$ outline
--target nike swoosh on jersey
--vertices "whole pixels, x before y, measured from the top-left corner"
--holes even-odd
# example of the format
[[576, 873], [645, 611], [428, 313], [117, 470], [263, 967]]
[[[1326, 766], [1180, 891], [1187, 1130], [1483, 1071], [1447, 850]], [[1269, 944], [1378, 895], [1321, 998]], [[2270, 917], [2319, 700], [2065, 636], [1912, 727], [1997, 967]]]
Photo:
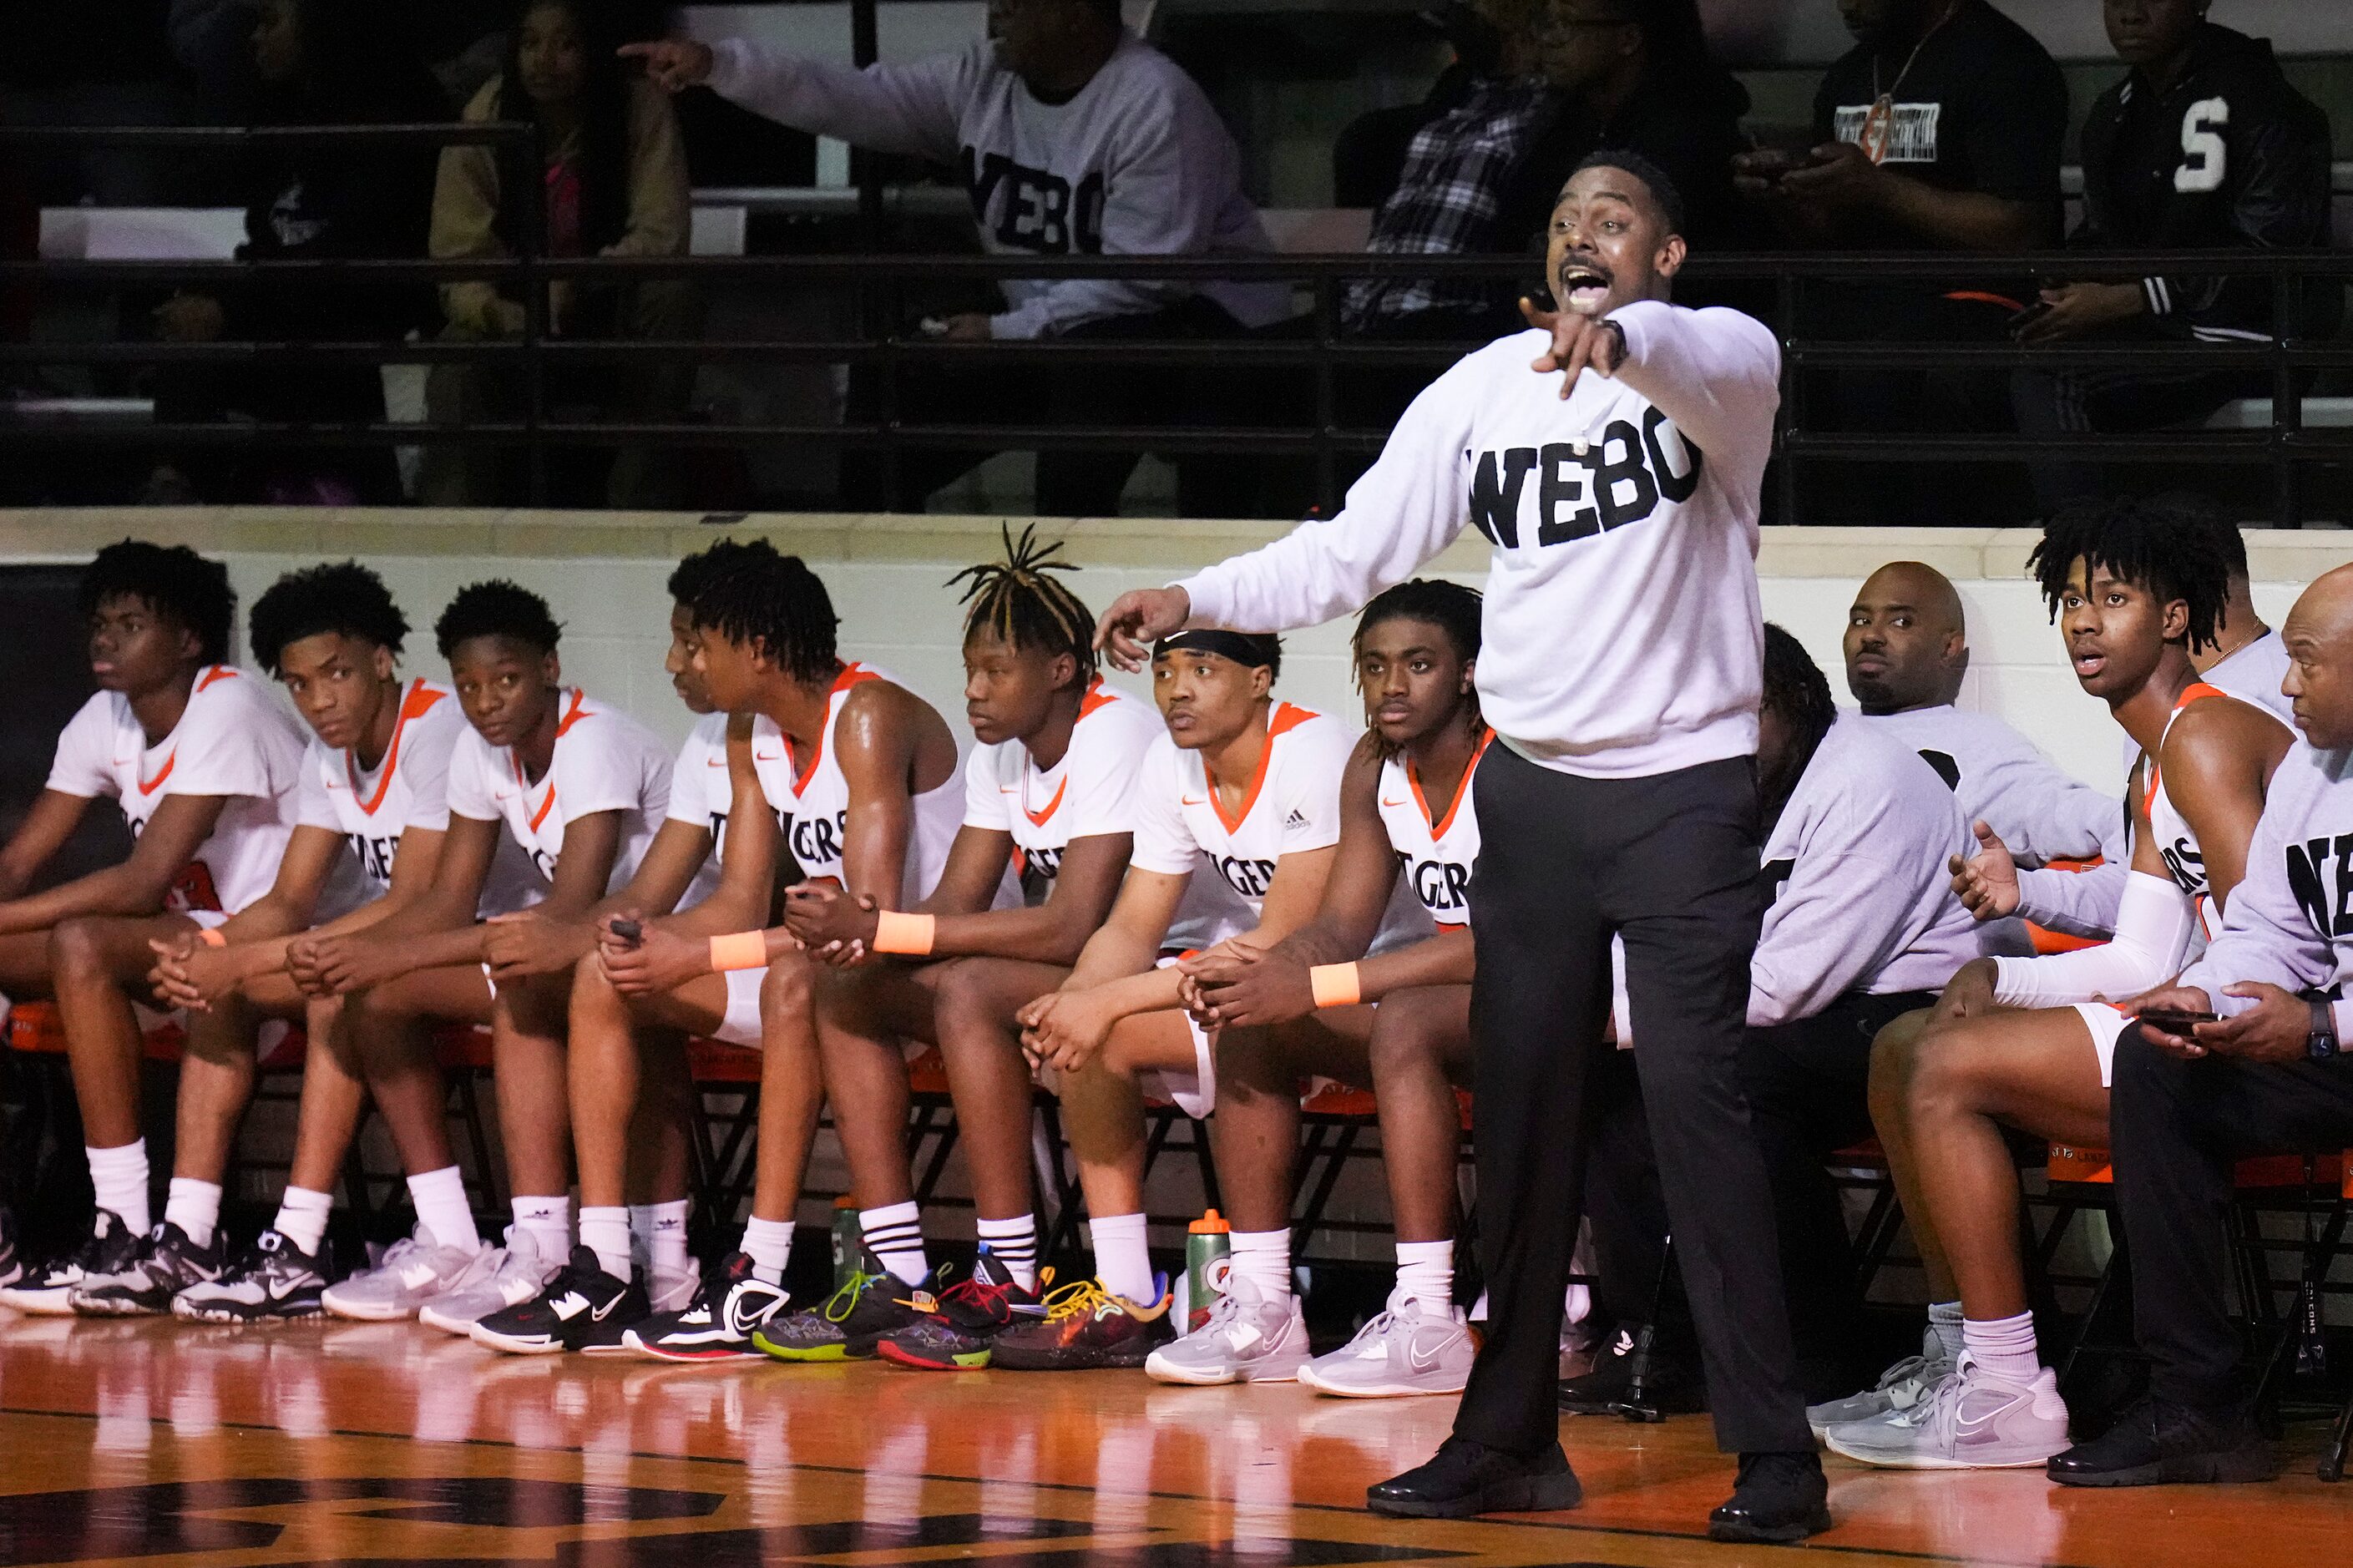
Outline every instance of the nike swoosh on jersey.
[[1380, 804], [1385, 807], [1401, 807], [1409, 803], [1402, 800], [1391, 800], [1384, 797]]
[[1187, 806], [1197, 806], [1208, 804], [1206, 800], [1180, 796], [1181, 805]]

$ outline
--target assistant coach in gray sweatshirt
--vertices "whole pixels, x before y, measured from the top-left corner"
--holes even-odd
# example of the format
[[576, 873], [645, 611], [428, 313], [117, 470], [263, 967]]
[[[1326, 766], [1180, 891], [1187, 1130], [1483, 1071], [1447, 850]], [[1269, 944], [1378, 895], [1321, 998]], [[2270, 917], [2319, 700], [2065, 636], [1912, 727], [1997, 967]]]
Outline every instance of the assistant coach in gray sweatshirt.
[[1490, 1326], [1450, 1438], [1430, 1463], [1370, 1489], [1377, 1511], [1437, 1516], [1575, 1505], [1580, 1490], [1558, 1444], [1555, 1382], [1558, 1322], [1579, 1205], [1584, 1090], [1610, 1007], [1610, 937], [1623, 939], [1641, 1079], [1702, 1346], [1720, 1445], [1743, 1455], [1737, 1489], [1710, 1520], [1717, 1539], [1792, 1542], [1829, 1526], [1824, 1484], [1794, 1373], [1764, 1158], [1749, 1123], [1737, 1069], [1760, 918], [1757, 745], [1763, 623], [1755, 573], [1759, 489], [1778, 405], [1778, 344], [1763, 324], [1730, 310], [1687, 310], [1667, 302], [1685, 252], [1672, 185], [1638, 154], [1592, 156], [1565, 186], [1552, 217], [1546, 273], [1562, 314], [1465, 356], [1416, 398], [1339, 514], [1168, 588], [1125, 595], [1106, 612], [1098, 637], [1122, 662], [1141, 663], [1145, 641], [1189, 624], [1264, 631], [1312, 625], [1361, 606], [1475, 524], [1493, 546], [1477, 688], [1502, 745], [1480, 770], [1474, 798], [1484, 847], [1475, 867], [1478, 1227], [1491, 1296]]

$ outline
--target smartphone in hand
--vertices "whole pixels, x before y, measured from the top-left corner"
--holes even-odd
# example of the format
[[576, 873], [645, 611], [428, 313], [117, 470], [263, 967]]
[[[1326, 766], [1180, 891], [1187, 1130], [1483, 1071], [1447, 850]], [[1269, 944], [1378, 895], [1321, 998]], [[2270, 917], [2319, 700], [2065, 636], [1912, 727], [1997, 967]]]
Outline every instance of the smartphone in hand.
[[629, 947], [634, 948], [641, 944], [643, 938], [643, 928], [638, 921], [617, 917], [609, 922], [608, 929], [617, 940]]
[[2151, 1009], [2139, 1014], [2137, 1022], [2163, 1033], [2184, 1038], [2191, 1037], [2196, 1024], [2219, 1022], [2219, 1016], [2213, 1012], [2168, 1009]]

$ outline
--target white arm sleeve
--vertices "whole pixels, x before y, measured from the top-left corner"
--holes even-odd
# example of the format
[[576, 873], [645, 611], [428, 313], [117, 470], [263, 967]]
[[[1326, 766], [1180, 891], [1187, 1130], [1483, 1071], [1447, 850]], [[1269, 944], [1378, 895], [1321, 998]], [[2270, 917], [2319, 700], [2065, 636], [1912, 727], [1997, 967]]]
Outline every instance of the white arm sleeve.
[[2080, 872], [2050, 867], [2019, 871], [2021, 904], [2017, 914], [2052, 931], [2094, 939], [2106, 939], [2116, 928], [2130, 866], [2128, 858], [2108, 861]]
[[1997, 957], [1996, 1001], [2010, 1006], [2043, 1007], [2083, 1002], [2130, 998], [2163, 984], [2181, 970], [2193, 931], [2192, 903], [2169, 879], [2134, 871], [2127, 875], [2116, 912], [2114, 939], [2099, 947], [2031, 958]]

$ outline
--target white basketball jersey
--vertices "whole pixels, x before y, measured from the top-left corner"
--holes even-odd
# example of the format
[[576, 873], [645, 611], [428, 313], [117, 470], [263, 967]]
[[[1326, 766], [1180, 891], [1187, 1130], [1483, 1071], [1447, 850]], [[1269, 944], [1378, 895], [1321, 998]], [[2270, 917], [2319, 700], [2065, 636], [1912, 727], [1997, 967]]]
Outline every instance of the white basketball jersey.
[[1475, 772], [1493, 738], [1493, 730], [1483, 730], [1446, 812], [1434, 818], [1409, 756], [1400, 753], [1383, 762], [1378, 779], [1377, 811], [1391, 845], [1398, 856], [1406, 884], [1440, 929], [1462, 928], [1470, 923], [1469, 887], [1481, 842], [1475, 810], [1471, 804]]
[[151, 747], [126, 696], [107, 690], [94, 693], [60, 733], [47, 788], [83, 798], [116, 799], [135, 837], [164, 799], [175, 795], [226, 798], [212, 831], [174, 882], [166, 901], [172, 910], [237, 912], [270, 889], [296, 820], [304, 742], [296, 721], [260, 682], [237, 668], [218, 664], [197, 670], [181, 719], [171, 732]]
[[733, 793], [726, 755], [727, 715], [715, 712], [699, 719], [681, 749], [672, 771], [665, 820], [688, 824], [711, 834], [711, 850], [677, 907], [682, 910], [702, 901], [717, 889]]
[[372, 898], [386, 891], [403, 831], [410, 826], [446, 826], [448, 772], [454, 745], [468, 726], [461, 708], [448, 687], [419, 679], [411, 681], [403, 693], [391, 739], [375, 771], [363, 771], [350, 749], [329, 747], [313, 736], [304, 755], [299, 823], [343, 835], [352, 846], [361, 876]]
[[1040, 769], [1018, 740], [976, 748], [966, 763], [965, 826], [1010, 835], [1016, 847], [1015, 873], [1029, 903], [1041, 902], [1053, 887], [1064, 851], [1073, 839], [1135, 832], [1136, 794], [1144, 757], [1164, 728], [1153, 706], [1097, 681], [1086, 692], [1064, 752], [1051, 768]]
[[[838, 726], [845, 700], [853, 687], [878, 679], [903, 687], [905, 683], [871, 666], [851, 662], [838, 676], [829, 692], [826, 715], [814, 756], [796, 759], [790, 740], [765, 715], [754, 720], [753, 744], [754, 768], [765, 795], [783, 821], [786, 847], [805, 879], [846, 881], [843, 855], [850, 792], [839, 763]], [[911, 905], [927, 896], [936, 882], [963, 816], [965, 788], [954, 771], [941, 784], [913, 798], [913, 818], [907, 849], [901, 902]]]
[[540, 780], [529, 780], [511, 747], [492, 747], [470, 725], [453, 748], [448, 793], [448, 812], [477, 820], [500, 821], [529, 857], [543, 884], [554, 878], [569, 821], [610, 810], [621, 815], [620, 844], [607, 882], [607, 892], [618, 890], [631, 879], [667, 810], [671, 757], [649, 731], [624, 712], [567, 687], [559, 693], [559, 721], [551, 764]]
[[[2174, 882], [2193, 900], [2203, 936], [2211, 940], [2221, 929], [2221, 920], [2211, 900], [2210, 884], [2201, 850], [2193, 829], [2171, 802], [2165, 789], [2158, 763], [2155, 757], [2148, 758], [2143, 789], [2153, 841]], [[2240, 700], [2267, 712], [2262, 705], [2201, 680], [2186, 688], [2169, 715], [2158, 745], [2161, 752], [2165, 736], [2185, 709], [2198, 700], [2216, 698]]]

